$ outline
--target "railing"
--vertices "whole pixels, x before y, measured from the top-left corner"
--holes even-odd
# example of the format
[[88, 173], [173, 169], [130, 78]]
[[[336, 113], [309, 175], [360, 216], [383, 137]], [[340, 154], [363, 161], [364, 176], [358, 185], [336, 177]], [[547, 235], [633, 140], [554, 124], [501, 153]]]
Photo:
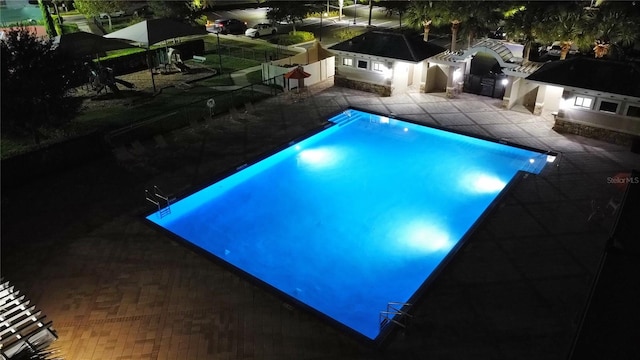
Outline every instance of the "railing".
[[35, 305], [31, 305], [29, 300], [17, 290], [8, 282], [0, 279], [0, 359], [11, 358], [25, 347], [32, 349], [42, 348], [57, 339], [57, 335], [53, 329], [51, 321], [46, 321], [46, 317]]
[[145, 189], [145, 194], [146, 200], [152, 203], [157, 206], [160, 219], [167, 215], [171, 214], [171, 210], [170, 206], [173, 200], [163, 194], [157, 186], [154, 186], [153, 189], [153, 193], [152, 193]]
[[255, 50], [240, 46], [227, 45], [221, 44], [218, 48], [217, 44], [205, 42], [205, 53], [212, 54], [218, 54], [233, 57], [255, 60], [256, 61], [265, 62], [277, 60], [288, 57], [297, 53], [286, 49], [286, 47], [278, 45], [273, 47], [271, 50]]
[[381, 311], [379, 315], [379, 321], [380, 329], [382, 329], [388, 325], [388, 324], [393, 323], [403, 328], [406, 328], [407, 319], [414, 317], [405, 310], [409, 308], [413, 305], [409, 303], [393, 302], [389, 302], [387, 306], [385, 311]]
[[[226, 112], [233, 107], [239, 108], [248, 102], [254, 102], [258, 100], [279, 95], [284, 91], [280, 86], [276, 85], [284, 75], [279, 75], [256, 84], [252, 84], [233, 90], [219, 91], [213, 90], [208, 94], [194, 100], [191, 92], [172, 94], [173, 98], [184, 96], [185, 103], [169, 113], [163, 110], [125, 126], [112, 131], [105, 136], [106, 142], [112, 145], [126, 143], [139, 139], [152, 138], [155, 134], [169, 132], [187, 126], [191, 123]], [[215, 108], [208, 108], [207, 103], [212, 98], [215, 103]]]

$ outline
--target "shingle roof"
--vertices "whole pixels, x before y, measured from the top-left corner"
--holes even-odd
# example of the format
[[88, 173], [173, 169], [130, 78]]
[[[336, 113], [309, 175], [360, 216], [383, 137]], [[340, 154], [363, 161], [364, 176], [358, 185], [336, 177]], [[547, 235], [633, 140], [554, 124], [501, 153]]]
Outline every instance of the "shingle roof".
[[378, 31], [372, 31], [363, 34], [351, 39], [337, 44], [330, 47], [329, 50], [336, 50], [377, 56], [414, 62], [419, 62], [432, 56], [445, 51], [446, 49], [442, 47], [428, 42], [424, 42], [422, 34], [411, 35], [402, 33]]
[[578, 88], [636, 97], [640, 97], [640, 68], [637, 64], [633, 63], [578, 57], [565, 60], [548, 62], [535, 72], [526, 78], [529, 80]]

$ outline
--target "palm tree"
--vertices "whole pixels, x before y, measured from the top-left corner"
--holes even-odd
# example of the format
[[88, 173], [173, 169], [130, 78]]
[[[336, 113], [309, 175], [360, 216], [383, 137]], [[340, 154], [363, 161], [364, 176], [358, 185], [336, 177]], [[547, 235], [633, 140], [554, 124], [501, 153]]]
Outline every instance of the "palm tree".
[[[478, 30], [478, 24], [475, 18], [472, 20], [470, 26], [466, 26], [466, 22], [468, 21], [478, 13], [483, 12], [483, 8], [489, 9], [486, 3], [478, 2], [468, 3], [470, 2], [454, 1], [446, 1], [439, 4], [439, 8], [443, 18], [448, 19], [451, 25], [452, 36], [451, 45], [451, 50], [453, 53], [456, 49], [458, 35], [461, 30], [467, 32], [469, 42], [470, 40]], [[463, 27], [460, 26], [464, 23]]]
[[495, 29], [502, 18], [502, 15], [498, 6], [494, 4], [488, 5], [482, 1], [466, 1], [461, 3], [457, 10], [461, 19], [464, 23], [463, 30], [467, 36], [467, 46], [471, 47], [478, 34], [488, 33], [491, 30]]
[[533, 42], [536, 41], [536, 24], [540, 23], [543, 12], [539, 2], [526, 2], [504, 12], [504, 29], [509, 39], [520, 41], [524, 44], [523, 55], [524, 61], [528, 61]]
[[443, 25], [447, 22], [443, 17], [438, 4], [431, 1], [424, 2], [412, 2], [407, 10], [406, 17], [406, 21], [414, 28], [423, 28], [423, 37], [424, 41], [428, 41], [428, 38], [431, 26], [439, 26]]
[[[560, 55], [560, 60], [564, 60], [575, 41], [577, 37], [583, 33], [584, 26], [583, 18], [581, 12], [575, 12], [569, 9], [559, 9], [561, 10], [557, 13], [550, 14], [547, 21], [539, 23], [538, 26], [543, 26], [539, 32], [541, 36], [546, 37], [549, 42], [560, 41], [561, 50]], [[546, 36], [541, 35], [546, 33]]]
[[610, 49], [615, 49], [615, 53], [619, 54], [622, 52], [621, 48], [632, 44], [640, 38], [637, 31], [640, 26], [640, 18], [632, 16], [633, 12], [629, 9], [625, 9], [623, 5], [612, 4], [611, 6], [603, 6], [593, 19], [594, 24], [593, 28], [595, 33], [593, 34], [595, 45], [594, 51], [596, 57], [602, 57], [608, 55]]
[[464, 3], [464, 2], [451, 1], [443, 2], [443, 11], [446, 18], [450, 19], [452, 35], [451, 36], [451, 51], [454, 52], [456, 51], [457, 36], [460, 29], [460, 25], [465, 21], [468, 16], [468, 9]]
[[593, 50], [595, 54], [595, 58], [601, 58], [607, 55], [609, 51], [610, 44], [604, 43], [598, 40], [595, 43], [595, 48], [594, 46]]
[[459, 30], [461, 22], [460, 20], [454, 18], [451, 22], [452, 39], [451, 42], [451, 52], [455, 52], [456, 48], [457, 34]]

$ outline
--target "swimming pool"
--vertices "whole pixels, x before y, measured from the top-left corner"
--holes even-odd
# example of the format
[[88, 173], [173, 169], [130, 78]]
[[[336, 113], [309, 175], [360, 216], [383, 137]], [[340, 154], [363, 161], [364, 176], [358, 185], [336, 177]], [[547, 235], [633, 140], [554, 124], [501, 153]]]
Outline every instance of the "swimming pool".
[[548, 154], [466, 136], [369, 113], [349, 109], [331, 119], [333, 125], [172, 204], [170, 215], [161, 217], [159, 211], [148, 215], [147, 219], [201, 249], [269, 285], [276, 290], [371, 340], [380, 336], [380, 314], [390, 302], [407, 303], [516, 174], [520, 170], [538, 174], [547, 162]]

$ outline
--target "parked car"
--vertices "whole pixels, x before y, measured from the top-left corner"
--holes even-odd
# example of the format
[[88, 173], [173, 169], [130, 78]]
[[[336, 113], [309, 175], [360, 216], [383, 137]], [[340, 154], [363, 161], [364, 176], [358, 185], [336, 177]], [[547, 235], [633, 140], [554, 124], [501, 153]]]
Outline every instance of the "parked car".
[[214, 21], [213, 25], [206, 27], [209, 32], [224, 34], [244, 34], [247, 28], [246, 23], [241, 21], [237, 19], [219, 19]]
[[490, 32], [488, 35], [488, 37], [492, 39], [505, 40], [507, 35], [504, 31], [503, 27], [499, 27], [494, 31]]
[[99, 16], [102, 19], [107, 19], [109, 16], [113, 18], [114, 17], [120, 17], [124, 15], [125, 15], [125, 11], [119, 10], [116, 11], [108, 14], [106, 13], [100, 13]]
[[[546, 48], [546, 53], [550, 56], [560, 56], [561, 54], [561, 43], [560, 41], [556, 41]], [[578, 53], [579, 51], [578, 47], [574, 44], [572, 44], [570, 49], [568, 53], [570, 55], [574, 55]]]
[[254, 27], [249, 28], [245, 31], [245, 35], [249, 37], [257, 38], [261, 36], [277, 34], [277, 28], [270, 24], [265, 23], [261, 23], [253, 26]]

